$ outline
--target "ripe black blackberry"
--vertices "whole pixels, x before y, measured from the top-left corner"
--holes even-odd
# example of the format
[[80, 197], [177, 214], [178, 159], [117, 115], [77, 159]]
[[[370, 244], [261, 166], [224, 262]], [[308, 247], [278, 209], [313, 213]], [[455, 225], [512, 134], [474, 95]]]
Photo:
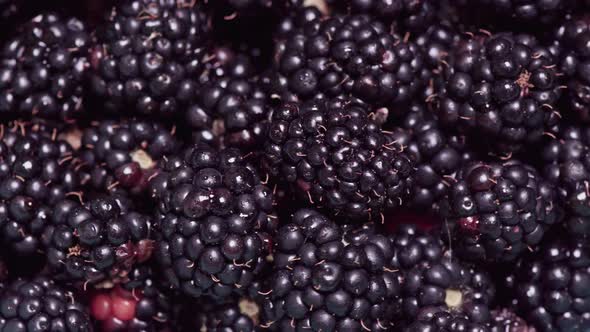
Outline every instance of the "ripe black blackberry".
[[158, 209], [158, 227], [155, 257], [172, 287], [194, 297], [206, 295], [216, 298], [226, 298], [232, 294], [245, 291], [263, 267], [268, 253], [269, 230], [274, 228], [272, 219], [273, 199], [272, 191], [262, 183], [254, 167], [248, 164], [238, 149], [219, 150], [202, 145], [195, 145], [179, 155], [168, 157], [162, 164], [160, 173], [150, 181], [151, 192]]
[[554, 131], [560, 117], [556, 105], [563, 87], [556, 65], [557, 61], [549, 50], [541, 46], [533, 36], [523, 34], [519, 35], [507, 33], [490, 34], [485, 32], [460, 41], [448, 58], [443, 75], [446, 81], [437, 97], [439, 118], [443, 125], [479, 135], [485, 135], [497, 154], [509, 155], [518, 151], [528, 144], [539, 142], [545, 133]]
[[560, 59], [560, 64], [559, 69], [565, 76], [567, 87], [567, 98], [566, 103], [573, 112], [574, 117], [587, 123], [590, 122], [590, 46], [590, 17], [583, 16], [565, 21], [557, 30], [554, 42], [554, 49], [559, 53]]
[[97, 29], [96, 42], [91, 53], [91, 90], [107, 111], [118, 113], [124, 112], [157, 115], [169, 118], [177, 114], [196, 98], [197, 79], [202, 70], [208, 33], [207, 20], [201, 9], [194, 1], [182, 0], [178, 1], [160, 0], [134, 0], [123, 2], [113, 10], [104, 25]]
[[58, 202], [79, 189], [76, 174], [70, 163], [73, 157], [73, 149], [68, 143], [57, 137], [58, 132], [52, 127], [43, 123], [29, 123], [15, 122], [8, 125], [0, 124], [0, 237], [5, 248], [10, 248], [15, 253], [21, 255], [33, 255], [40, 249], [40, 238], [52, 213], [52, 206]]
[[426, 0], [349, 0], [342, 1], [334, 0], [329, 0], [333, 6], [342, 10], [346, 10], [353, 14], [368, 14], [379, 18], [387, 22], [392, 21], [399, 24], [402, 30], [418, 31], [428, 28], [435, 19], [438, 8], [438, 1]]
[[44, 14], [36, 17], [22, 27], [21, 31], [12, 39], [5, 44], [1, 57], [0, 74], [0, 111], [7, 116], [31, 116], [47, 118], [57, 118], [61, 120], [71, 120], [83, 111], [83, 83], [88, 64], [86, 55], [89, 44], [89, 37], [82, 22], [74, 18], [64, 19], [55, 14]]
[[[393, 236], [393, 258], [390, 265], [401, 272], [401, 296], [402, 300], [400, 321], [405, 322], [406, 328], [416, 326], [440, 326], [432, 331], [445, 331], [438, 318], [432, 319], [432, 315], [445, 317], [445, 325], [450, 321], [461, 321], [466, 317], [469, 324], [486, 326], [490, 319], [490, 307], [493, 303], [495, 295], [495, 286], [487, 272], [472, 266], [451, 255], [452, 251], [442, 243], [437, 232], [429, 233], [418, 230], [417, 225], [401, 225]], [[409, 331], [423, 331], [414, 329], [409, 328]]]
[[426, 84], [431, 75], [425, 66], [423, 57], [417, 45], [403, 37], [392, 34], [386, 26], [369, 16], [363, 15], [338, 15], [323, 18], [317, 9], [304, 8], [281, 23], [274, 65], [276, 71], [266, 79], [270, 90], [288, 100], [298, 99], [305, 100], [319, 95], [332, 97], [344, 94], [350, 94], [372, 105], [387, 106], [409, 102]]
[[154, 243], [151, 239], [152, 225], [150, 217], [131, 211], [125, 203], [114, 196], [99, 197], [84, 204], [71, 200], [63, 200], [55, 204], [46, 224], [42, 236], [42, 240], [49, 267], [55, 279], [72, 281], [80, 285], [97, 284], [108, 286], [126, 281], [129, 273], [137, 264], [145, 262], [151, 255]]
[[558, 331], [590, 331], [590, 312], [588, 308], [588, 302], [590, 298], [590, 247], [589, 242], [562, 237], [541, 247], [539, 251], [521, 259], [516, 265], [514, 274], [507, 278], [507, 284], [513, 292], [514, 302], [519, 314], [524, 318], [537, 330], [541, 332]]
[[447, 221], [443, 235], [443, 239], [448, 237], [455, 251], [465, 259], [481, 262], [497, 262], [514, 261], [527, 251], [537, 246], [550, 226], [561, 221], [561, 213], [554, 187], [542, 178], [532, 167], [515, 160], [502, 163], [494, 163], [474, 162], [464, 167], [458, 175], [447, 196], [441, 204], [441, 214]]
[[74, 162], [82, 184], [92, 189], [102, 191], [109, 191], [119, 187], [136, 194], [144, 190], [147, 185], [147, 179], [156, 172], [155, 167], [163, 156], [177, 152], [180, 148], [180, 144], [175, 135], [175, 127], [169, 128], [161, 124], [138, 119], [127, 119], [119, 121], [107, 120], [92, 123], [91, 127], [85, 128], [82, 134], [81, 147], [76, 153], [76, 158]]
[[394, 135], [384, 131], [369, 117], [370, 107], [353, 99], [343, 97], [341, 98], [312, 100], [304, 103], [285, 103], [273, 111], [268, 141], [265, 145], [263, 156], [265, 166], [272, 175], [285, 182], [292, 184], [305, 200], [314, 205], [326, 208], [329, 212], [345, 218], [360, 219], [371, 217], [382, 219], [384, 210], [399, 207], [408, 195], [412, 185], [414, 169], [411, 160], [403, 151], [404, 147], [396, 141]]
[[0, 293], [0, 328], [4, 331], [46, 331], [89, 332], [93, 331], [91, 320], [84, 305], [78, 301], [72, 292], [57, 285], [51, 279], [44, 277], [37, 277], [31, 280], [19, 279], [13, 282]]
[[544, 145], [542, 154], [545, 178], [556, 186], [559, 198], [566, 209], [565, 224], [570, 236], [577, 237], [590, 237], [590, 195], [588, 191], [590, 183], [590, 129], [584, 126], [571, 126], [563, 129], [557, 137]]
[[422, 104], [413, 104], [409, 113], [404, 116], [400, 127], [393, 131], [396, 142], [405, 147], [405, 151], [415, 164], [415, 172], [413, 185], [410, 189], [409, 206], [418, 209], [437, 209], [436, 205], [447, 193], [450, 186], [454, 181], [454, 177], [463, 165], [476, 158], [476, 153], [465, 135], [455, 135], [444, 131], [439, 127], [437, 118]]
[[290, 223], [282, 226], [275, 237], [273, 259], [273, 271], [268, 279], [266, 287], [262, 292], [262, 326], [279, 331], [297, 331], [309, 329], [311, 331], [358, 331], [367, 330], [376, 331], [390, 329], [399, 295], [399, 274], [390, 265], [393, 255], [390, 239], [377, 233], [371, 224], [356, 227], [341, 226], [314, 210], [303, 209], [296, 212]]
[[220, 62], [218, 66], [212, 66], [206, 71], [207, 77], [199, 87], [197, 103], [190, 105], [186, 112], [186, 121], [193, 133], [194, 142], [204, 142], [218, 146], [231, 146], [249, 150], [261, 145], [266, 137], [270, 115], [270, 107], [267, 94], [262, 90], [257, 77], [253, 77], [255, 70], [249, 58], [243, 55], [234, 53], [226, 49], [220, 49], [214, 52], [216, 59]]

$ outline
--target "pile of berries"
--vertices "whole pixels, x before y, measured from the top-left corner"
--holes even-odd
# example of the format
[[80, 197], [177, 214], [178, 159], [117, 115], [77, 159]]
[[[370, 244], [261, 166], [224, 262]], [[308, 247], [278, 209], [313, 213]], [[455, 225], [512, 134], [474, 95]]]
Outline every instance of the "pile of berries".
[[304, 331], [329, 332], [590, 332], [590, 0], [274, 0], [0, 0], [0, 317], [0, 332], [217, 332]]

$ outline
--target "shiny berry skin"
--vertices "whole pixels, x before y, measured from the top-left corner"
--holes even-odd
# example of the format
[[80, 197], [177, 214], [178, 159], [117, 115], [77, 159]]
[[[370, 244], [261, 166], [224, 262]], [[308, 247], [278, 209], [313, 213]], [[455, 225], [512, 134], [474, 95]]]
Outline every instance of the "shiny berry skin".
[[136, 195], [146, 191], [147, 179], [155, 173], [157, 164], [164, 156], [177, 152], [180, 148], [180, 143], [175, 133], [175, 128], [161, 124], [138, 119], [127, 119], [122, 121], [104, 120], [96, 123], [82, 131], [81, 147], [76, 154], [76, 162], [80, 165], [77, 169], [82, 185], [97, 191], [107, 192], [119, 189]]
[[207, 34], [206, 18], [200, 7], [189, 1], [136, 0], [122, 3], [115, 7], [106, 21], [97, 31], [97, 40], [90, 53], [91, 72], [90, 85], [98, 103], [102, 104], [107, 111], [116, 114], [122, 112], [162, 116], [169, 118], [179, 114], [185, 105], [194, 100], [198, 77], [203, 69], [204, 48]]
[[585, 304], [589, 296], [590, 276], [590, 252], [587, 241], [559, 239], [562, 234], [557, 234], [556, 239], [548, 243], [535, 253], [531, 253], [518, 262], [512, 275], [506, 278], [506, 283], [511, 291], [516, 307], [529, 324], [539, 331], [583, 331], [590, 328], [590, 316]]
[[542, 150], [543, 169], [545, 178], [556, 186], [559, 200], [568, 212], [565, 217], [565, 226], [570, 236], [580, 238], [590, 236], [590, 198], [586, 189], [590, 179], [590, 130], [583, 126], [564, 126], [558, 136], [546, 143]]
[[570, 18], [557, 27], [553, 41], [552, 48], [558, 55], [560, 60], [559, 65], [559, 69], [564, 75], [566, 80], [568, 100], [566, 100], [568, 115], [585, 123], [590, 121], [590, 51], [588, 43], [590, 39], [590, 20], [584, 16]]
[[282, 22], [274, 63], [277, 71], [263, 79], [271, 93], [279, 95], [285, 100], [307, 100], [318, 96], [333, 97], [345, 94], [353, 96], [373, 105], [388, 107], [393, 104], [404, 104], [408, 102], [426, 86], [431, 75], [425, 65], [423, 55], [416, 44], [390, 32], [386, 25], [381, 23], [367, 15], [335, 15], [324, 19], [314, 7], [307, 7], [296, 12]]
[[458, 41], [447, 59], [448, 66], [443, 66], [443, 83], [435, 98], [440, 122], [449, 129], [472, 134], [476, 137], [483, 134], [490, 139], [486, 142], [497, 155], [509, 157], [523, 148], [540, 142], [544, 134], [554, 132], [561, 116], [557, 107], [562, 88], [561, 76], [557, 70], [557, 58], [532, 35], [504, 33], [493, 34], [485, 32]]
[[103, 282], [118, 283], [125, 281], [129, 272], [138, 264], [145, 262], [150, 258], [153, 248], [153, 241], [150, 237], [152, 232], [152, 220], [148, 217], [139, 213], [132, 211], [125, 201], [115, 196], [107, 196], [93, 199], [83, 205], [73, 200], [63, 200], [57, 203], [43, 232], [42, 241], [48, 264], [55, 277], [61, 280], [67, 280], [77, 283], [95, 284]]
[[74, 18], [64, 19], [55, 14], [43, 14], [34, 18], [22, 27], [22, 31], [15, 37], [5, 44], [2, 54], [2, 64], [0, 68], [0, 112], [13, 115], [42, 117], [69, 121], [83, 113], [83, 106], [84, 80], [88, 65], [87, 52], [90, 42], [84, 23]]
[[0, 325], [3, 330], [12, 331], [66, 331], [93, 332], [91, 320], [86, 308], [72, 291], [62, 288], [46, 277], [37, 277], [31, 280], [17, 279], [0, 292]]
[[0, 143], [0, 234], [2, 238], [2, 242], [7, 248], [20, 255], [32, 255], [41, 250], [41, 237], [45, 227], [49, 221], [52, 211], [52, 206], [58, 201], [79, 190], [79, 183], [72, 161], [73, 149], [67, 142], [57, 137], [60, 132], [57, 128], [43, 122], [26, 124], [18, 122], [14, 122], [6, 125], [0, 125], [3, 132]]
[[155, 257], [172, 287], [191, 297], [209, 296], [218, 299], [226, 299], [233, 294], [244, 292], [262, 270], [265, 265], [270, 232], [275, 228], [273, 216], [273, 192], [263, 184], [255, 168], [248, 163], [240, 150], [232, 148], [218, 150], [198, 143], [175, 156], [171, 156], [161, 163], [160, 172], [150, 180], [150, 192], [157, 209], [157, 225]]
[[[414, 225], [405, 224], [399, 226], [398, 230], [392, 234], [393, 240], [392, 244], [394, 253], [391, 263], [395, 270], [400, 270], [402, 277], [401, 315], [398, 319], [404, 321], [407, 326], [438, 325], [432, 316], [436, 312], [443, 316], [450, 315], [447, 319], [452, 321], [465, 317], [469, 317], [470, 324], [486, 326], [490, 321], [490, 311], [495, 299], [495, 285], [490, 274], [483, 269], [452, 256], [453, 252], [439, 238], [446, 235], [435, 231], [425, 232], [420, 230]], [[446, 324], [438, 327], [443, 332]]]
[[560, 222], [562, 218], [562, 212], [558, 202], [555, 187], [539, 175], [534, 168], [513, 159], [503, 163], [495, 163], [473, 162], [463, 167], [448, 194], [441, 203], [441, 216], [446, 218], [445, 228], [452, 234], [450, 240], [458, 254], [465, 259], [479, 262], [488, 261], [513, 262], [526, 252], [540, 244], [545, 234], [551, 226]]
[[312, 331], [353, 331], [365, 329], [376, 330], [389, 328], [397, 314], [400, 292], [400, 276], [390, 263], [393, 257], [393, 250], [390, 239], [377, 233], [372, 224], [347, 227], [341, 226], [314, 210], [308, 209], [300, 209], [293, 216], [291, 222], [280, 227], [274, 244], [273, 269], [267, 284], [258, 294], [262, 297], [262, 327], [293, 332], [298, 329], [308, 329]]
[[406, 199], [412, 186], [414, 171], [414, 165], [409, 155], [404, 152], [404, 147], [390, 132], [382, 131], [380, 127], [369, 115], [371, 109], [368, 105], [349, 98], [342, 97], [331, 99], [320, 99], [298, 104], [289, 102], [277, 107], [273, 112], [268, 140], [264, 146], [263, 165], [270, 174], [283, 181], [291, 184], [307, 204], [327, 209], [328, 212], [338, 215], [342, 220], [370, 218], [381, 219], [385, 211], [399, 207]]
[[271, 109], [269, 97], [262, 87], [259, 79], [255, 74], [255, 69], [250, 58], [242, 54], [236, 54], [229, 50], [221, 48], [214, 52], [215, 61], [202, 81], [198, 91], [197, 102], [189, 106], [185, 113], [185, 120], [192, 131], [193, 143], [207, 143], [221, 147], [235, 147], [248, 151], [252, 150], [263, 144], [267, 133]]

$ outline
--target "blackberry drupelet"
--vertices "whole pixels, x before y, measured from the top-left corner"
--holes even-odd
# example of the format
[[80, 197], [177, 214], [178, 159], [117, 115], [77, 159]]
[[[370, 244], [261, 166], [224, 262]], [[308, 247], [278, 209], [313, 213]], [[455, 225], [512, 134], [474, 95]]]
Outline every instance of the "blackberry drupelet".
[[518, 35], [507, 33], [492, 34], [485, 32], [460, 41], [448, 59], [444, 72], [445, 84], [437, 94], [439, 120], [445, 125], [478, 135], [485, 135], [496, 153], [509, 156], [530, 144], [539, 142], [546, 132], [552, 132], [561, 117], [556, 106], [563, 87], [556, 67], [557, 61], [549, 50], [541, 46], [533, 36], [522, 34]]
[[262, 326], [276, 331], [296, 331], [305, 330], [326, 332], [331, 331], [382, 331], [390, 328], [399, 298], [399, 274], [390, 265], [393, 255], [390, 239], [377, 233], [371, 224], [355, 227], [341, 226], [314, 210], [302, 209], [295, 213], [290, 223], [281, 226], [275, 239], [273, 258], [273, 271], [267, 281], [266, 289], [262, 291]]
[[203, 145], [195, 145], [180, 155], [168, 157], [162, 166], [159, 174], [150, 181], [150, 188], [158, 210], [158, 227], [155, 257], [170, 285], [189, 296], [198, 297], [204, 295], [222, 299], [234, 294], [244, 292], [265, 265], [270, 239], [269, 231], [274, 230], [272, 191], [262, 183], [254, 167], [248, 163], [238, 149], [217, 150]]
[[590, 311], [588, 310], [590, 298], [590, 249], [588, 241], [574, 240], [564, 237], [543, 246], [536, 252], [520, 260], [516, 265], [514, 275], [507, 278], [507, 283], [514, 295], [514, 303], [520, 315], [525, 319], [539, 332], [561, 331], [590, 331]]
[[177, 152], [180, 148], [180, 143], [175, 135], [175, 127], [169, 128], [159, 123], [136, 119], [126, 119], [121, 121], [107, 120], [95, 122], [82, 132], [81, 147], [76, 153], [76, 168], [82, 183], [92, 189], [105, 192], [119, 187], [136, 194], [146, 189], [148, 178], [155, 174], [157, 164], [164, 156]]
[[146, 114], [170, 118], [180, 113], [188, 103], [194, 101], [198, 77], [202, 72], [208, 35], [207, 19], [201, 9], [194, 1], [182, 0], [134, 0], [123, 2], [113, 10], [104, 25], [97, 29], [96, 42], [90, 55], [91, 67], [91, 90], [106, 110], [115, 113], [125, 112]]
[[6, 116], [32, 116], [70, 121], [83, 112], [83, 81], [88, 67], [87, 52], [89, 45], [89, 37], [82, 22], [74, 18], [64, 19], [55, 14], [44, 14], [36, 17], [22, 27], [21, 31], [12, 39], [5, 44], [2, 52], [0, 68], [0, 111]]
[[565, 76], [567, 87], [567, 98], [566, 103], [572, 111], [574, 118], [581, 120], [586, 123], [590, 122], [590, 47], [588, 41], [590, 41], [590, 17], [581, 16], [583, 17], [574, 18], [567, 20], [557, 29], [554, 44], [555, 52], [559, 53], [560, 61], [559, 69]]
[[88, 284], [107, 286], [127, 281], [130, 271], [137, 265], [146, 261], [150, 258], [154, 244], [150, 237], [152, 230], [152, 222], [150, 218], [139, 213], [132, 211], [120, 200], [115, 197], [107, 196], [96, 198], [84, 204], [71, 200], [63, 200], [55, 205], [43, 232], [42, 239], [48, 264], [54, 278], [73, 282], [84, 287]]
[[389, 107], [393, 104], [402, 104], [408, 102], [421, 91], [430, 78], [430, 73], [425, 66], [423, 56], [417, 45], [411, 41], [391, 33], [385, 25], [367, 15], [337, 15], [330, 17], [322, 17], [316, 9], [305, 8], [283, 22], [280, 29], [275, 57], [275, 71], [266, 81], [271, 92], [279, 95], [288, 100], [298, 99], [305, 100], [319, 95], [332, 97], [344, 94], [350, 94], [372, 105]]
[[[503, 163], [492, 163], [474, 162], [464, 167], [457, 177], [457, 182], [453, 184], [442, 204], [441, 212], [447, 221], [444, 232], [448, 232], [449, 240], [457, 253], [465, 259], [481, 262], [501, 262], [514, 261], [527, 251], [537, 246], [550, 226], [561, 221], [561, 214], [554, 186], [545, 180], [530, 166], [514, 160]], [[448, 237], [444, 233], [443, 238]]]
[[[437, 232], [429, 233], [418, 230], [417, 225], [400, 225], [398, 229], [393, 236], [393, 249], [394, 253], [391, 265], [394, 269], [400, 271], [402, 281], [401, 286], [402, 310], [399, 319], [406, 326], [422, 326], [430, 324], [439, 328], [432, 331], [446, 331], [437, 320], [445, 319], [444, 325], [450, 322], [463, 322], [475, 325], [488, 325], [490, 318], [490, 308], [495, 298], [495, 286], [490, 276], [485, 270], [474, 267], [452, 256], [453, 252], [443, 244]], [[410, 331], [423, 331], [409, 328]], [[439, 317], [432, 320], [433, 315]]]
[[393, 21], [402, 30], [418, 31], [425, 29], [431, 25], [436, 17], [438, 6], [438, 1], [426, 0], [352, 0], [339, 1], [335, 0], [331, 3], [338, 8], [344, 9], [353, 14], [368, 14], [374, 17], [378, 17], [387, 22]]
[[31, 280], [19, 279], [13, 282], [0, 293], [0, 328], [4, 331], [53, 331], [76, 332], [89, 332], [93, 331], [91, 320], [84, 305], [78, 301], [72, 292], [57, 285], [51, 279], [44, 277], [37, 277]]
[[264, 148], [264, 164], [270, 174], [285, 182], [290, 183], [313, 205], [328, 209], [330, 213], [346, 218], [359, 219], [374, 217], [383, 220], [383, 211], [401, 206], [413, 185], [413, 165], [408, 155], [403, 152], [404, 148], [391, 133], [383, 131], [371, 118], [369, 106], [352, 99], [344, 97], [340, 98], [312, 100], [304, 103], [285, 103], [273, 111], [268, 140]]
[[40, 238], [52, 214], [52, 207], [59, 201], [79, 189], [76, 173], [71, 165], [73, 150], [68, 143], [57, 137], [58, 131], [43, 122], [30, 123], [15, 122], [6, 126], [0, 123], [0, 236], [2, 243], [19, 255], [33, 255], [40, 249]]
[[559, 198], [566, 210], [565, 223], [569, 236], [576, 237], [590, 237], [590, 194], [588, 190], [590, 183], [590, 129], [583, 126], [570, 126], [564, 128], [557, 137], [544, 145], [542, 154], [545, 178], [556, 186]]
[[423, 104], [415, 104], [410, 108], [410, 112], [404, 117], [400, 128], [394, 129], [394, 135], [398, 143], [405, 147], [406, 154], [410, 156], [415, 165], [414, 182], [410, 190], [409, 206], [418, 209], [428, 209], [437, 210], [437, 204], [447, 193], [450, 186], [454, 181], [454, 177], [461, 167], [470, 161], [475, 159], [477, 154], [464, 135], [455, 135], [442, 130], [439, 126], [436, 116], [433, 116]]
[[[205, 82], [200, 85], [197, 103], [190, 105], [186, 112], [186, 121], [193, 132], [194, 142], [204, 142], [221, 147], [228, 146], [238, 147], [244, 150], [252, 150], [263, 144], [266, 137], [270, 115], [269, 97], [262, 89], [257, 77], [253, 77], [255, 71], [248, 57], [225, 50], [220, 50], [215, 53], [220, 65], [210, 68]], [[220, 59], [225, 56], [226, 60]]]
[[136, 268], [130, 273], [128, 282], [114, 288], [106, 290], [101, 290], [92, 296], [90, 303], [90, 309], [92, 317], [99, 322], [100, 330], [104, 332], [121, 331], [139, 331], [152, 332], [175, 331], [173, 327], [176, 311], [176, 305], [174, 295], [159, 289], [157, 277], [149, 266], [141, 266]]

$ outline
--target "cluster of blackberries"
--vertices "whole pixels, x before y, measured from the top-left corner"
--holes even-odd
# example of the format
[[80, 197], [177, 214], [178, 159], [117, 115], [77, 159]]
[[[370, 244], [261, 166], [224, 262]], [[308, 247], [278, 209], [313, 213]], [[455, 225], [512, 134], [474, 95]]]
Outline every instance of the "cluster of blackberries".
[[214, 332], [297, 331], [334, 332], [590, 332], [590, 0], [185, 0], [0, 0], [0, 332]]

